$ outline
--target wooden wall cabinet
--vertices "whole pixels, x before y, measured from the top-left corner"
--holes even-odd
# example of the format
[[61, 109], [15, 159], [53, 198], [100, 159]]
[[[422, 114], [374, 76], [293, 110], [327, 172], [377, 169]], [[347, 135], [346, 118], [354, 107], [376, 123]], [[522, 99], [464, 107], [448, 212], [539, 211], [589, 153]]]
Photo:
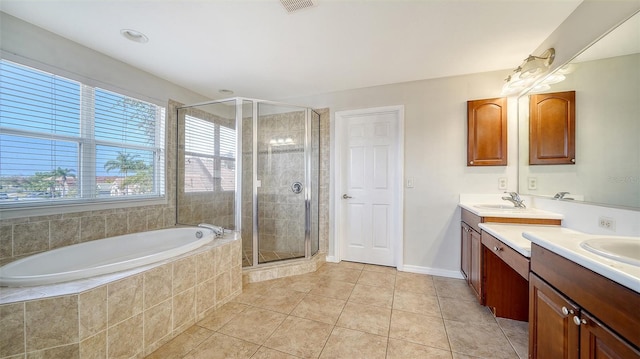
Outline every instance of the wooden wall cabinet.
[[529, 359], [564, 358], [569, 359], [578, 358], [583, 359], [601, 358], [640, 359], [640, 314], [638, 310], [640, 303], [640, 294], [637, 293], [548, 250], [533, 244], [532, 249], [529, 294]]
[[529, 165], [536, 165], [575, 164], [575, 91], [531, 95], [529, 105], [530, 114], [529, 119]]
[[506, 98], [494, 98], [496, 99], [473, 100], [467, 102], [468, 116], [467, 159], [467, 166], [507, 166], [507, 102]]

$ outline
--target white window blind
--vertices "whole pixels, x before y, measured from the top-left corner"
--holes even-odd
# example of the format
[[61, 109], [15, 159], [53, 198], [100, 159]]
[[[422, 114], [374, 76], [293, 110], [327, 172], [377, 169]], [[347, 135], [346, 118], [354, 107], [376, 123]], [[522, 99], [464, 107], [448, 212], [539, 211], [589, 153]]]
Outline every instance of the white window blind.
[[100, 201], [126, 198], [159, 197], [164, 195], [163, 171], [164, 121], [164, 108], [140, 100], [94, 87], [8, 61], [2, 59], [0, 66], [0, 191], [3, 195], [0, 200], [1, 207], [49, 203], [58, 203], [62, 201]]
[[185, 119], [185, 169], [184, 174], [185, 192], [222, 191], [231, 191], [235, 189], [236, 130], [217, 123], [187, 115]]

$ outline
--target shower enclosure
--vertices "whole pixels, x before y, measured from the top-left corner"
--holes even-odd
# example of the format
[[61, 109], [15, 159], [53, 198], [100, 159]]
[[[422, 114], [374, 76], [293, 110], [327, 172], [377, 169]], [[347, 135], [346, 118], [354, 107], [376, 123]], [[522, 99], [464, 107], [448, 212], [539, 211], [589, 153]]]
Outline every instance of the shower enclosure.
[[281, 260], [310, 257], [318, 251], [319, 239], [319, 161], [320, 115], [308, 108], [268, 101], [244, 98], [233, 98], [180, 107], [177, 114], [177, 202], [176, 211], [177, 223], [193, 225], [208, 223], [240, 231], [243, 243], [243, 266], [248, 267]]

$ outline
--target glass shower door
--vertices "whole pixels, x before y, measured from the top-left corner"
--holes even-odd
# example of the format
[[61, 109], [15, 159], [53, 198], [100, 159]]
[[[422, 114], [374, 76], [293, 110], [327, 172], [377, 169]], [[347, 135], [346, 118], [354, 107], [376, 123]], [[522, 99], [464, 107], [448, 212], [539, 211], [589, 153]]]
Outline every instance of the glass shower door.
[[258, 264], [294, 258], [305, 257], [305, 239], [308, 235], [306, 228], [306, 199], [309, 195], [307, 187], [305, 159], [306, 117], [306, 110], [295, 107], [266, 103], [259, 103], [255, 141], [257, 154], [256, 184], [258, 227]]

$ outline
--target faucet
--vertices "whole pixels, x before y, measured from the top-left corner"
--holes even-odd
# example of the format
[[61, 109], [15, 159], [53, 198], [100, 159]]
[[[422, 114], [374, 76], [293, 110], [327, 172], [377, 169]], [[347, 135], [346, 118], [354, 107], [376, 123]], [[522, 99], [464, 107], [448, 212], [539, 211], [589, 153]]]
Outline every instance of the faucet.
[[509, 196], [505, 196], [501, 198], [514, 204], [515, 207], [520, 208], [526, 208], [526, 207], [523, 202], [518, 193], [514, 192], [504, 192], [509, 194]]
[[[558, 194], [557, 192], [553, 198], [556, 199], [563, 199], [566, 197], [564, 196], [571, 193], [569, 192], [558, 192]], [[567, 199], [569, 199], [568, 197]]]

